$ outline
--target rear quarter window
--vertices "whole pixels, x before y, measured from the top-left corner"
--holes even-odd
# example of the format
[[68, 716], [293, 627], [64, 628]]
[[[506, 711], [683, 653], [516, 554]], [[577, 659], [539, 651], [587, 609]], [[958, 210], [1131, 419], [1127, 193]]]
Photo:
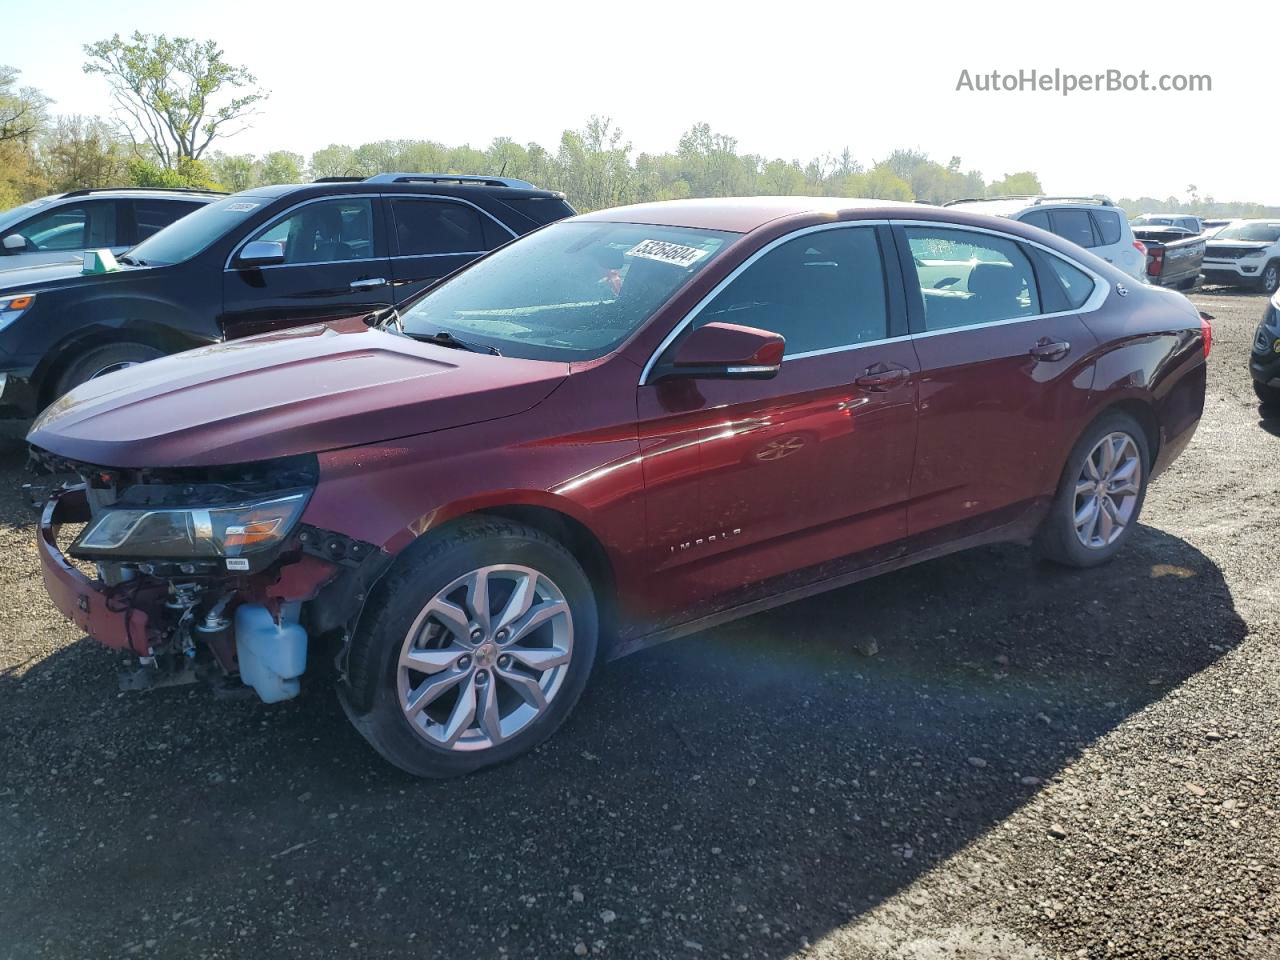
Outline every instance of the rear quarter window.
[[1112, 245], [1120, 242], [1122, 233], [1120, 217], [1117, 212], [1109, 210], [1095, 210], [1093, 215], [1102, 245]]

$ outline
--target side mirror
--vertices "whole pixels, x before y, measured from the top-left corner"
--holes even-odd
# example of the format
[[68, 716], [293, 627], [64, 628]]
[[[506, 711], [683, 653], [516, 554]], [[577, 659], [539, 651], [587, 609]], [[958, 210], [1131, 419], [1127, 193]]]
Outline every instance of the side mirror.
[[6, 252], [13, 251], [20, 251], [25, 249], [27, 245], [27, 241], [25, 237], [20, 234], [15, 234], [6, 235], [2, 240], [3, 248]]
[[770, 379], [778, 373], [785, 349], [785, 340], [781, 335], [756, 328], [721, 322], [712, 322], [693, 330], [677, 347], [670, 361], [659, 366], [652, 380], [678, 378], [707, 379]]
[[258, 267], [281, 264], [285, 261], [284, 245], [280, 242], [259, 240], [250, 242], [243, 247], [236, 259], [237, 266], [246, 267]]

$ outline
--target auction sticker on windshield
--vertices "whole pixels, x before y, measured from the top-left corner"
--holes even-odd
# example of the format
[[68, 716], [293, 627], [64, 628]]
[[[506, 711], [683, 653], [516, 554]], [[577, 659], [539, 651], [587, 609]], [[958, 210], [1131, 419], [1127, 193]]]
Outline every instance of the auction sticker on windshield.
[[626, 256], [648, 259], [683, 267], [689, 267], [708, 255], [709, 251], [689, 246], [651, 239], [645, 239], [626, 252]]

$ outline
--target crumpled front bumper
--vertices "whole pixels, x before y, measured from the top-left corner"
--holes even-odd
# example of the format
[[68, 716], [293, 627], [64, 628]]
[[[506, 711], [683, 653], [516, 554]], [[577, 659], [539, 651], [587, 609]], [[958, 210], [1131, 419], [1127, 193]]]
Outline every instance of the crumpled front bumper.
[[44, 585], [55, 606], [91, 638], [107, 647], [140, 656], [149, 656], [149, 619], [146, 612], [130, 605], [127, 599], [127, 588], [113, 590], [99, 580], [89, 578], [70, 563], [57, 546], [58, 531], [63, 524], [88, 522], [90, 513], [83, 484], [55, 492], [43, 509], [37, 542]]

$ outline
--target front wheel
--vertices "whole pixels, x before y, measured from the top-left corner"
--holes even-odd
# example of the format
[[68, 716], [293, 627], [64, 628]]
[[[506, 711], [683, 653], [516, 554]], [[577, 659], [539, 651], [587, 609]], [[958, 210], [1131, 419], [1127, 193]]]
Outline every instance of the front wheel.
[[1273, 261], [1267, 264], [1259, 278], [1258, 283], [1259, 289], [1268, 295], [1276, 293], [1280, 288], [1280, 261]]
[[568, 549], [541, 531], [493, 517], [464, 521], [413, 547], [378, 589], [349, 653], [349, 687], [343, 692], [343, 704], [356, 727], [384, 758], [413, 775], [438, 778], [464, 774], [520, 756], [550, 736], [563, 722], [578, 699], [591, 672], [597, 646], [597, 608], [589, 580]]
[[1048, 559], [1079, 568], [1096, 566], [1111, 559], [1131, 537], [1144, 502], [1150, 466], [1150, 453], [1145, 432], [1132, 417], [1118, 411], [1101, 416], [1078, 440], [1068, 460], [1058, 490], [1037, 540], [1037, 546]]
[[85, 382], [163, 356], [162, 351], [145, 344], [129, 342], [107, 344], [89, 350], [71, 362], [59, 378], [55, 389], [56, 395], [60, 397]]
[[1261, 383], [1254, 381], [1253, 386], [1254, 391], [1261, 405], [1269, 407], [1280, 407], [1280, 388]]

